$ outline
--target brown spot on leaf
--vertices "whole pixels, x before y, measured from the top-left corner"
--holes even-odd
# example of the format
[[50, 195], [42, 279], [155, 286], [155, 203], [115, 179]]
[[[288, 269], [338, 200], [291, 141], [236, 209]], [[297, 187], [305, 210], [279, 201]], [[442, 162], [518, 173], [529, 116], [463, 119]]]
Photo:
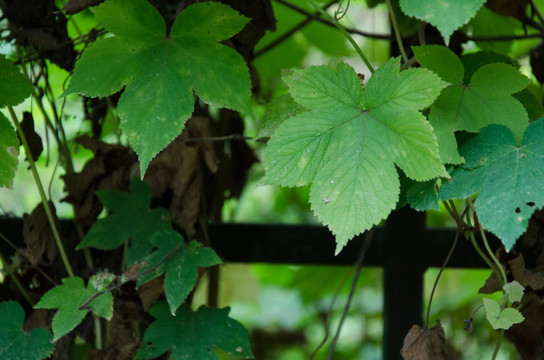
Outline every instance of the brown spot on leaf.
[[444, 330], [438, 320], [436, 324], [433, 328], [428, 329], [424, 329], [417, 325], [412, 326], [405, 338], [403, 347], [401, 350], [401, 354], [405, 360], [436, 360], [447, 359], [447, 355], [445, 343], [446, 342]]

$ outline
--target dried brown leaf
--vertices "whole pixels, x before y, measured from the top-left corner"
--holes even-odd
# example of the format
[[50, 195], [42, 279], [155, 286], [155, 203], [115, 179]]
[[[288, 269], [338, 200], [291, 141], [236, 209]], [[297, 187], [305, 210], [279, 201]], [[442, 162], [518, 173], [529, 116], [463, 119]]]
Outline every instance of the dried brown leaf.
[[138, 292], [142, 303], [142, 305], [145, 311], [148, 311], [150, 307], [154, 304], [159, 297], [164, 291], [164, 276], [160, 276], [142, 285], [138, 288]]
[[424, 329], [417, 325], [412, 326], [405, 338], [403, 347], [401, 350], [402, 357], [406, 360], [438, 360], [447, 359], [447, 353], [445, 343], [446, 342], [445, 333], [439, 321], [436, 324], [433, 328]]
[[525, 260], [521, 254], [514, 259], [508, 262], [513, 278], [525, 287], [529, 287], [535, 290], [540, 290], [544, 289], [544, 273], [536, 269], [530, 270], [526, 268]]
[[30, 149], [30, 152], [33, 160], [37, 160], [43, 150], [43, 146], [41, 138], [35, 131], [34, 124], [34, 120], [32, 114], [28, 112], [23, 112], [23, 119], [21, 123], [21, 127], [22, 129]]
[[76, 138], [76, 143], [90, 150], [94, 153], [94, 157], [87, 162], [79, 173], [73, 173], [64, 175], [65, 189], [68, 194], [63, 200], [73, 205], [75, 210], [75, 219], [79, 224], [88, 226], [92, 225], [102, 210], [102, 206], [95, 193], [99, 189], [110, 189], [118, 191], [128, 191], [130, 178], [138, 172], [137, 165], [137, 160], [135, 154], [127, 147], [115, 144], [109, 144], [97, 139], [92, 139], [86, 135]]
[[[57, 249], [51, 229], [42, 203], [40, 203], [32, 212], [30, 215], [23, 215], [23, 235], [26, 245], [26, 249], [22, 250], [24, 255], [32, 265], [36, 266], [43, 260], [43, 256], [45, 253], [47, 259], [46, 263], [51, 264], [55, 259], [57, 255]], [[49, 202], [49, 206], [52, 212], [57, 229], [59, 228], [59, 222], [56, 216], [55, 208], [52, 202]]]

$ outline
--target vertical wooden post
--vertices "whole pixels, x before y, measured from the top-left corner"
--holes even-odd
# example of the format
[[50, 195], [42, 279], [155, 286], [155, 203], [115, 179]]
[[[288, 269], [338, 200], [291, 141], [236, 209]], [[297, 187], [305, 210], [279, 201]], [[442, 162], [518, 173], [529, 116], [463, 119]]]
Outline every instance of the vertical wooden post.
[[384, 265], [383, 279], [384, 283], [384, 315], [383, 360], [401, 359], [400, 353], [405, 335], [413, 324], [421, 325], [423, 310], [423, 279], [426, 268], [423, 261], [417, 258], [406, 258], [414, 253], [409, 248], [420, 248], [425, 229], [425, 213], [420, 213], [405, 207], [391, 214], [386, 224], [385, 234], [383, 243], [384, 249], [387, 253]]

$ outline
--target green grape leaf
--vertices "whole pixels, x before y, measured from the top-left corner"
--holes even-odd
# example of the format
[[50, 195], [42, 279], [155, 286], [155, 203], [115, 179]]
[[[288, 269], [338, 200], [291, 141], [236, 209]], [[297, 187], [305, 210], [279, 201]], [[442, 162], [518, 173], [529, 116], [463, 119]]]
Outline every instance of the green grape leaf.
[[484, 298], [483, 301], [484, 307], [486, 311], [486, 317], [492, 326], [494, 330], [501, 329], [509, 329], [512, 325], [523, 322], [524, 318], [522, 314], [516, 309], [511, 308], [507, 308], [501, 311], [501, 308], [498, 302], [494, 300], [488, 298]]
[[354, 236], [366, 230], [386, 217], [398, 201], [400, 184], [395, 164], [410, 178], [421, 181], [448, 175], [439, 159], [436, 139], [429, 124], [418, 110], [430, 105], [446, 84], [431, 72], [425, 69], [413, 69], [399, 72], [399, 58], [391, 59], [373, 74], [364, 90], [356, 73], [348, 64], [340, 63], [335, 66], [314, 66], [283, 78], [295, 102], [312, 111], [300, 113], [284, 121], [273, 134], [265, 150], [266, 182], [287, 186], [296, 186], [310, 184], [310, 202], [314, 211], [336, 236], [337, 252]]
[[429, 23], [436, 27], [442, 35], [446, 43], [449, 43], [450, 37], [455, 30], [468, 23], [471, 18], [473, 18], [485, 2], [485, 0], [429, 0], [425, 1], [415, 0], [400, 0], [400, 4], [402, 11], [408, 15]]
[[149, 241], [149, 237], [159, 230], [169, 228], [169, 223], [163, 220], [167, 217], [167, 212], [164, 208], [150, 209], [151, 195], [148, 185], [134, 177], [131, 182], [131, 193], [108, 190], [97, 190], [97, 195], [104, 206], [113, 213], [105, 218], [97, 220], [77, 248], [93, 247], [105, 250], [115, 249], [126, 241], [130, 239], [131, 243], [127, 253], [127, 261], [129, 265], [141, 259], [151, 251], [152, 247]]
[[0, 112], [0, 183], [0, 187], [10, 187], [12, 183], [17, 167], [19, 150], [18, 152], [19, 140], [15, 131], [6, 117]]
[[79, 307], [92, 296], [100, 292], [92, 286], [85, 287], [83, 281], [80, 277], [63, 278], [63, 283], [46, 292], [33, 308], [58, 309], [53, 318], [52, 324], [52, 328], [54, 336], [53, 340], [56, 341], [74, 329], [77, 325], [81, 323], [90, 309], [96, 315], [111, 320], [113, 313], [113, 297], [111, 293], [106, 293], [93, 299], [88, 305], [89, 309], [79, 310]]
[[27, 333], [22, 328], [25, 316], [24, 311], [19, 303], [12, 301], [0, 303], [0, 358], [7, 360], [25, 359], [26, 360], [38, 360], [47, 358], [53, 353], [55, 345], [52, 342], [52, 335], [47, 329], [41, 328], [35, 329]]
[[466, 142], [460, 149], [461, 153], [465, 156], [466, 163], [456, 169], [451, 173], [452, 181], [441, 186], [439, 193], [440, 198], [444, 200], [451, 199], [462, 199], [480, 192], [475, 206], [480, 223], [487, 229], [499, 237], [509, 251], [514, 245], [518, 237], [524, 233], [528, 226], [529, 220], [536, 209], [544, 207], [544, 192], [541, 185], [544, 180], [544, 143], [542, 139], [544, 135], [544, 119], [540, 119], [528, 126], [520, 146], [509, 129], [501, 125], [490, 125], [481, 130], [479, 134]]
[[307, 111], [304, 107], [295, 102], [293, 98], [288, 94], [286, 94], [273, 99], [266, 107], [265, 113], [261, 120], [261, 127], [258, 134], [258, 138], [269, 138], [274, 132], [284, 121], [300, 112]]
[[180, 133], [194, 108], [193, 90], [205, 102], [213, 106], [251, 113], [251, 84], [248, 69], [241, 55], [233, 49], [219, 43], [238, 33], [249, 20], [228, 6], [217, 2], [198, 3], [188, 6], [175, 20], [167, 36], [166, 26], [160, 13], [145, 0], [109, 0], [92, 9], [100, 24], [115, 35], [98, 41], [86, 50], [76, 65], [71, 81], [64, 95], [76, 93], [92, 97], [110, 95], [124, 88], [117, 109], [121, 120], [120, 125], [140, 160], [142, 177], [150, 161]]
[[156, 320], [146, 329], [141, 346], [136, 355], [136, 359], [148, 359], [155, 358], [171, 349], [170, 359], [175, 360], [189, 359], [210, 360], [219, 360], [214, 348], [220, 348], [229, 354], [245, 358], [252, 358], [247, 330], [239, 323], [228, 316], [230, 308], [218, 309], [201, 306], [195, 313], [184, 306], [180, 308], [174, 317], [170, 312], [167, 304], [160, 302], [152, 307], [149, 312]]
[[[464, 130], [470, 132], [477, 132], [482, 128], [492, 123], [505, 125], [513, 131], [515, 138], [519, 142], [529, 122], [528, 115], [522, 104], [511, 95], [520, 91], [528, 85], [529, 79], [523, 75], [515, 68], [503, 63], [495, 63], [483, 65], [472, 76], [469, 84], [463, 83], [464, 73], [461, 68], [462, 64], [451, 51], [443, 47], [430, 45], [422, 47], [413, 47], [416, 58], [421, 65], [433, 71], [443, 79], [451, 83], [440, 95], [432, 105], [429, 120], [435, 131], [439, 145], [441, 158], [445, 163], [460, 164], [463, 160], [458, 153], [456, 140], [454, 135], [455, 131]], [[439, 65], [441, 58], [452, 67], [450, 71], [448, 67]]]
[[510, 302], [517, 302], [521, 301], [522, 298], [524, 293], [525, 288], [518, 282], [517, 281], [513, 281], [509, 283], [508, 283], [503, 286], [504, 292], [508, 295]]
[[172, 229], [168, 229], [159, 231], [152, 236], [150, 242], [158, 248], [144, 259], [146, 266], [142, 268], [140, 272], [144, 272], [153, 267], [157, 267], [156, 271], [142, 275], [138, 279], [138, 285], [145, 283], [162, 274], [166, 273], [164, 281], [164, 292], [172, 314], [175, 314], [179, 307], [196, 284], [198, 277], [197, 267], [208, 267], [222, 263], [213, 249], [206, 247], [202, 247], [202, 244], [196, 241], [192, 241], [188, 246], [183, 246], [183, 239], [180, 234]]
[[32, 92], [32, 85], [26, 76], [21, 73], [18, 67], [8, 60], [2, 55], [0, 55], [0, 107], [9, 106], [14, 106], [20, 103], [28, 97]]

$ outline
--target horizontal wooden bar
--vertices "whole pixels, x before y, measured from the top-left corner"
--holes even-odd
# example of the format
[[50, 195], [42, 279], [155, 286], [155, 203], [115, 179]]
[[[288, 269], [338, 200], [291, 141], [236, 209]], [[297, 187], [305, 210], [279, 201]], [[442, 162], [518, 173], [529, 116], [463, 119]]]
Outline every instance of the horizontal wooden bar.
[[[211, 245], [225, 262], [248, 263], [267, 263], [309, 265], [354, 265], [366, 234], [360, 235], [351, 240], [337, 256], [334, 255], [336, 245], [334, 237], [326, 227], [313, 225], [257, 224], [231, 223], [211, 223], [209, 227]], [[416, 263], [424, 267], [439, 267], [445, 258], [456, 234], [454, 229], [430, 229], [425, 230], [420, 241], [414, 242], [413, 246], [403, 247], [406, 263]], [[449, 268], [486, 268], [487, 266], [479, 257], [470, 243], [461, 236], [456, 249], [448, 265]], [[383, 248], [385, 230], [379, 226], [375, 231], [364, 262], [365, 266], [384, 266], [389, 252]], [[24, 247], [22, 231], [23, 226], [22, 219], [1, 217], [0, 222], [0, 233], [17, 246]], [[0, 252], [8, 256], [14, 252], [13, 248], [0, 238]], [[500, 243], [492, 234], [488, 234], [493, 248], [497, 248]], [[64, 231], [70, 231], [72, 221], [61, 221]], [[406, 239], [391, 239], [388, 244], [407, 241]]]

